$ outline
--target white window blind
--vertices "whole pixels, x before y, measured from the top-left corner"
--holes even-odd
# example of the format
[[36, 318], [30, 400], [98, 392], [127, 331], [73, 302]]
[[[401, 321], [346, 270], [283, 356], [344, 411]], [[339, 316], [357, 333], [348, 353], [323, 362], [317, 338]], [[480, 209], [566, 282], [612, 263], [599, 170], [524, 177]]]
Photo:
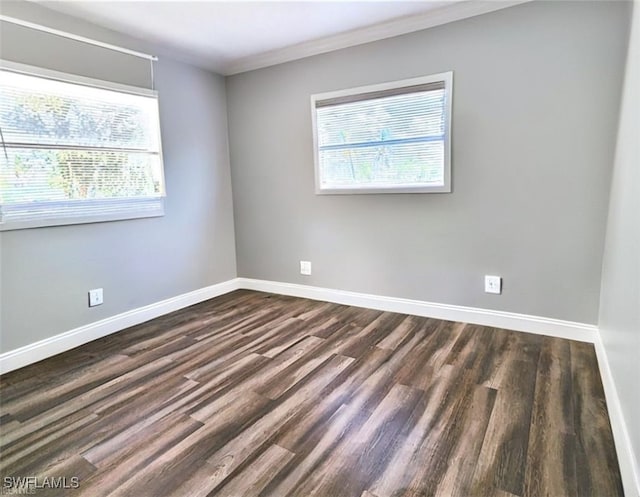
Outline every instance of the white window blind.
[[0, 228], [5, 229], [155, 216], [163, 213], [164, 188], [157, 93], [149, 90], [125, 86], [1, 62], [0, 67], [0, 126], [2, 145], [0, 152]]
[[452, 73], [445, 74], [312, 96], [312, 106], [315, 134], [316, 193], [450, 192], [450, 146], [449, 141]]

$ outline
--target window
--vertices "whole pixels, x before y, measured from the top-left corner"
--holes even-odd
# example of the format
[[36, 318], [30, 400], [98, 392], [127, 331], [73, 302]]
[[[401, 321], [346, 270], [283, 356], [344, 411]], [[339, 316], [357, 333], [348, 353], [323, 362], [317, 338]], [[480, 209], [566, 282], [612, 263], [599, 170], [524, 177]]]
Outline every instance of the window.
[[153, 91], [84, 78], [2, 61], [0, 65], [0, 127], [2, 143], [0, 150], [0, 230], [158, 216], [163, 214], [164, 187], [157, 94]]
[[316, 194], [358, 193], [407, 193], [450, 192], [450, 137], [452, 92], [452, 72], [431, 76], [316, 95], [311, 96], [314, 136]]

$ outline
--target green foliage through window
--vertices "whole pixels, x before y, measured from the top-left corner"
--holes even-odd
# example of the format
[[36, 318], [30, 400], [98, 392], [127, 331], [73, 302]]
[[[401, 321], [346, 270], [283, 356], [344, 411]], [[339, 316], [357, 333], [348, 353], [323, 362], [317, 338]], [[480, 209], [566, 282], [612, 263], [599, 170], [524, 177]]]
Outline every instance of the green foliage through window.
[[128, 199], [161, 197], [163, 193], [157, 99], [152, 96], [139, 95], [61, 81], [0, 69], [0, 125], [4, 142], [4, 150], [0, 152], [0, 204], [5, 206], [13, 204], [100, 199]]
[[313, 96], [316, 137], [316, 165], [320, 190], [339, 190], [411, 188], [439, 191], [447, 191], [448, 170], [450, 89], [451, 73], [418, 79], [408, 83], [388, 84]]

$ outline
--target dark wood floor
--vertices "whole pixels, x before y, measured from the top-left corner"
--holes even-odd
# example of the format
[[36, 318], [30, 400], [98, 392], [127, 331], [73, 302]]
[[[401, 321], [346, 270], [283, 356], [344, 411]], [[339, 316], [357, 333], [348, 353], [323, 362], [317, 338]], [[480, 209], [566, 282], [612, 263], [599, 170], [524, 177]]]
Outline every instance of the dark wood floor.
[[619, 496], [623, 492], [593, 345], [554, 338], [245, 291], [238, 291], [151, 321], [2, 377], [0, 486], [10, 477], [67, 477], [79, 478], [79, 489], [36, 491], [36, 495], [207, 496], [389, 497], [394, 496]]

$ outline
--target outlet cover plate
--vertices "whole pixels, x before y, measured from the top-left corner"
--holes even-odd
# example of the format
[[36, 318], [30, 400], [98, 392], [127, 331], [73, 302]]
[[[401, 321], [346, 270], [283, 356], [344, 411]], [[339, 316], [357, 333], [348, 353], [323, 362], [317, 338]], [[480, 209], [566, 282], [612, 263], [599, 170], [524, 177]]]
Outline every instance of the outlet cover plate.
[[485, 275], [485, 292], [493, 294], [501, 294], [502, 286], [501, 276]]
[[89, 307], [92, 307], [97, 306], [103, 304], [103, 290], [104, 289], [100, 288], [98, 289], [94, 289], [90, 290], [88, 294], [89, 296]]
[[305, 275], [311, 275], [311, 262], [309, 261], [300, 261], [300, 274]]

